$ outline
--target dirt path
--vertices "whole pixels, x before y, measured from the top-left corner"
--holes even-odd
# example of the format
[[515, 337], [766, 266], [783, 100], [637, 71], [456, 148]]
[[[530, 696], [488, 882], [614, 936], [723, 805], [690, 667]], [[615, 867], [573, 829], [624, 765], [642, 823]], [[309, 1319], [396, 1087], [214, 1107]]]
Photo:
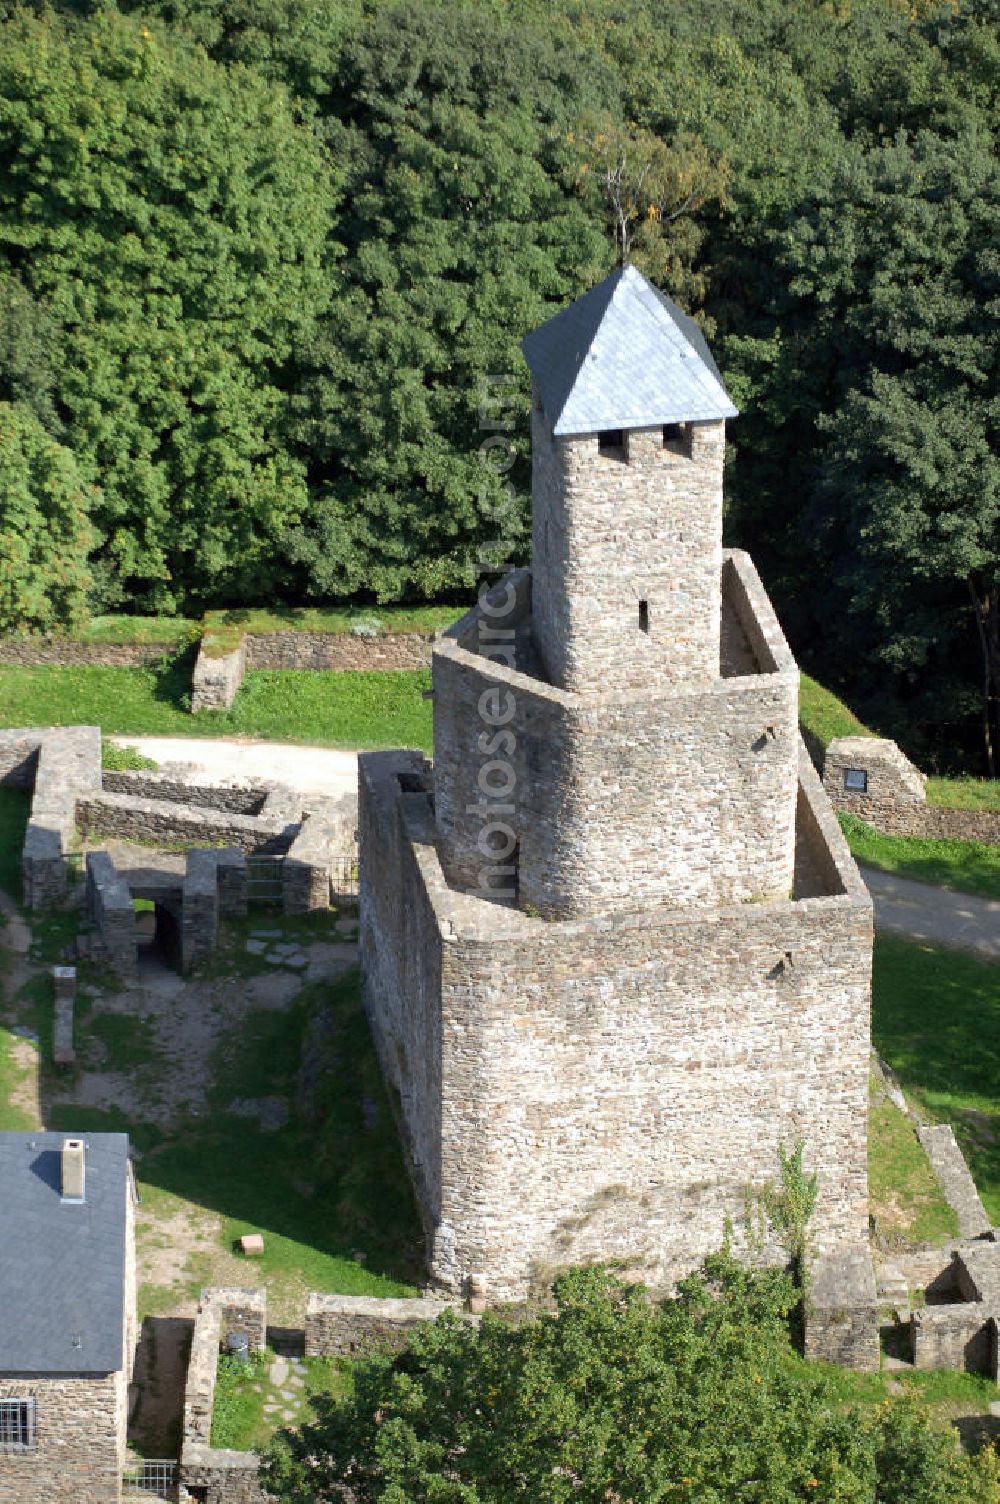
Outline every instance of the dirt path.
[[881, 931], [971, 952], [988, 960], [1000, 960], [1000, 902], [924, 884], [863, 866], [862, 875], [874, 901], [876, 928]]
[[357, 753], [336, 749], [246, 739], [168, 738], [117, 736], [109, 739], [118, 745], [135, 747], [168, 771], [179, 768], [201, 772], [213, 781], [260, 779], [277, 782], [302, 792], [320, 793], [337, 798], [357, 790]]

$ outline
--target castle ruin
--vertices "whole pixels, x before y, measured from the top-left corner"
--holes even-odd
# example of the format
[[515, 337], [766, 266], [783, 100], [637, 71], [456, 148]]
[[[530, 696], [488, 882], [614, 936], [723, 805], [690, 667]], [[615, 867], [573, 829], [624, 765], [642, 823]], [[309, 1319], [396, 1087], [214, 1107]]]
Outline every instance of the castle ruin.
[[699, 329], [633, 268], [621, 269], [523, 341], [533, 380], [533, 555], [434, 643], [434, 762], [400, 751], [360, 758], [361, 946], [364, 1003], [386, 1076], [398, 1093], [408, 1155], [428, 1235], [431, 1278], [451, 1291], [481, 1279], [489, 1299], [522, 1298], [566, 1264], [607, 1258], [663, 1289], [721, 1243], [725, 1218], [742, 1219], [748, 1193], [777, 1178], [779, 1147], [802, 1141], [820, 1190], [811, 1228], [816, 1257], [870, 1279], [866, 1164], [872, 921], [870, 901], [798, 735], [798, 670], [749, 556], [721, 547], [725, 421], [736, 413]]

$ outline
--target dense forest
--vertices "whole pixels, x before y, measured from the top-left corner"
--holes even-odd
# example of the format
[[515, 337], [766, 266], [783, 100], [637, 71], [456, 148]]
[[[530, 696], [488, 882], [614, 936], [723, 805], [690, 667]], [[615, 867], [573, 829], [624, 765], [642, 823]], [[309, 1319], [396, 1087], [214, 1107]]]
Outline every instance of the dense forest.
[[[246, 601], [404, 600], [467, 593], [484, 556], [523, 555], [529, 494], [528, 399], [519, 336], [607, 272], [623, 251], [703, 324], [742, 416], [731, 424], [727, 538], [753, 551], [800, 659], [929, 767], [990, 771], [989, 744], [1000, 743], [1000, 486], [997, 461], [1000, 244], [997, 141], [1000, 53], [998, 0], [724, 0], [121, 0], [120, 9], [0, 3], [0, 630], [52, 630], [90, 611], [173, 612]], [[518, 457], [508, 474], [484, 442], [483, 396], [509, 389]]]

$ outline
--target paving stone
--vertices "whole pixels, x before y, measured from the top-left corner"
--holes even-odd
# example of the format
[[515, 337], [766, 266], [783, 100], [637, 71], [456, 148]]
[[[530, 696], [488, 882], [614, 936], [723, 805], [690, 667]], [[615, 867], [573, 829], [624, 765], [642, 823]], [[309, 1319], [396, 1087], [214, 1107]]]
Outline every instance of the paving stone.
[[280, 939], [282, 931], [277, 929], [256, 929], [251, 932], [251, 937], [256, 940], [267, 940]]
[[303, 953], [299, 952], [297, 954], [286, 956], [284, 962], [285, 965], [298, 969], [304, 968], [309, 964], [308, 959]]
[[263, 940], [249, 939], [246, 944], [246, 950], [250, 953], [256, 955], [262, 955], [267, 949], [267, 942]]
[[270, 1374], [271, 1382], [280, 1390], [287, 1380], [289, 1369], [287, 1360], [280, 1357], [276, 1357], [271, 1365]]
[[991, 1416], [1000, 1418], [1000, 1401], [994, 1401], [990, 1403], [989, 1412]]

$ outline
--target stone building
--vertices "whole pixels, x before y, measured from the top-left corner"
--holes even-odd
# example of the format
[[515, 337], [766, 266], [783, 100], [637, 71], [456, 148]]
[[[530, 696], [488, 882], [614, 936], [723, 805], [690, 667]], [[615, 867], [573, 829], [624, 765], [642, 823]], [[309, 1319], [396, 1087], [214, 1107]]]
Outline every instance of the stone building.
[[0, 1504], [117, 1504], [121, 1497], [128, 1413], [128, 1388], [137, 1338], [134, 1239], [134, 1194], [126, 1134], [97, 1133], [84, 1140], [47, 1132], [0, 1132], [0, 1275], [6, 1295], [0, 1329]]
[[851, 1271], [846, 1305], [868, 1310], [866, 1141], [872, 924], [870, 902], [797, 732], [798, 671], [749, 556], [721, 546], [725, 420], [736, 415], [700, 331], [633, 268], [622, 269], [523, 341], [533, 380], [533, 557], [531, 569], [514, 570], [434, 644], [434, 766], [407, 752], [365, 755], [360, 766], [361, 940], [364, 1002], [386, 1075], [399, 1094], [409, 1158], [428, 1233], [432, 1279], [451, 1290], [480, 1275], [490, 1298], [521, 1297], [567, 1263], [610, 1258], [662, 1289], [721, 1243], [725, 1218], [742, 1219], [748, 1193], [777, 1177], [779, 1148], [801, 1140], [820, 1187], [812, 1229], [817, 1256]]

